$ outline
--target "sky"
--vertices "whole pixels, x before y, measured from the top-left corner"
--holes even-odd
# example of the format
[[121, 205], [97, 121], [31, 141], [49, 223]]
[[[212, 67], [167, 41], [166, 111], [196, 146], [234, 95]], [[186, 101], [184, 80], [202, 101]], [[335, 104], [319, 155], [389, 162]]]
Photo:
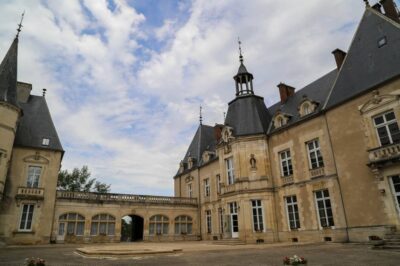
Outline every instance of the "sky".
[[199, 106], [203, 106], [203, 124], [223, 123], [223, 114], [227, 109], [227, 103], [235, 97], [235, 86], [232, 77], [236, 74], [239, 64], [237, 39], [241, 39], [245, 66], [254, 76], [254, 89], [256, 94], [264, 97], [267, 108], [279, 100], [278, 83], [285, 82], [298, 90], [336, 67], [332, 51], [337, 48], [347, 51], [354, 33], [365, 9], [363, 0], [309, 0], [305, 1], [285, 0], [220, 1], [196, 0], [0, 0], [0, 58], [3, 58], [15, 35], [21, 14], [25, 9], [25, 16], [19, 44], [18, 80], [33, 84], [32, 94], [41, 95], [43, 87], [47, 89], [46, 99], [65, 152], [62, 169], [71, 169], [87, 165], [97, 180], [111, 184], [111, 192], [136, 194], [173, 195], [173, 178], [199, 124]]

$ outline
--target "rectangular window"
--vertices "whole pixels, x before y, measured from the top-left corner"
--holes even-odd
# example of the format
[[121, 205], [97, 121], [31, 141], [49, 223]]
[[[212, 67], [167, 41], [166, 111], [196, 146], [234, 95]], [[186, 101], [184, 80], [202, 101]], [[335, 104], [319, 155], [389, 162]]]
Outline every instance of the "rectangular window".
[[329, 191], [327, 189], [325, 190], [317, 191], [315, 192], [315, 196], [318, 214], [320, 222], [320, 226], [323, 227], [327, 227], [334, 226], [334, 223], [332, 209], [329, 195]]
[[221, 176], [219, 175], [216, 176], [217, 186], [217, 193], [220, 194], [221, 192]]
[[400, 132], [397, 121], [395, 115], [393, 111], [391, 111], [384, 114], [377, 116], [373, 118], [375, 126], [380, 143], [381, 147], [382, 146], [390, 144], [397, 143], [400, 141]]
[[210, 234], [212, 233], [211, 215], [211, 210], [206, 210], [206, 219], [207, 233]]
[[22, 210], [21, 218], [20, 223], [19, 230], [24, 231], [31, 231], [32, 227], [32, 222], [34, 209], [34, 205], [32, 204], [24, 204]]
[[320, 140], [316, 139], [306, 143], [307, 149], [308, 149], [309, 161], [310, 169], [314, 169], [319, 168], [324, 166], [323, 158], [320, 150], [319, 141]]
[[209, 197], [210, 195], [210, 185], [209, 178], [205, 179], [204, 181], [205, 197]]
[[293, 175], [293, 170], [291, 158], [290, 150], [285, 150], [287, 151], [280, 152], [279, 154], [281, 165], [281, 172], [282, 176], [289, 176]]
[[253, 200], [251, 201], [252, 207], [253, 223], [253, 227], [254, 231], [260, 231], [260, 232], [264, 231], [263, 218], [263, 212], [262, 207], [261, 200]]
[[41, 173], [42, 168], [37, 166], [29, 166], [28, 169], [27, 186], [28, 187], [37, 188], [39, 185], [39, 181]]
[[235, 180], [234, 173], [233, 159], [232, 157], [225, 160], [226, 163], [227, 177], [228, 180], [227, 181], [228, 185], [234, 184]]
[[193, 193], [192, 188], [192, 184], [188, 184], [188, 197], [191, 198], [192, 196], [192, 191]]
[[294, 194], [293, 196], [289, 196], [285, 198], [287, 215], [288, 219], [289, 228], [292, 229], [296, 229], [300, 228], [299, 211], [298, 209], [297, 198]]

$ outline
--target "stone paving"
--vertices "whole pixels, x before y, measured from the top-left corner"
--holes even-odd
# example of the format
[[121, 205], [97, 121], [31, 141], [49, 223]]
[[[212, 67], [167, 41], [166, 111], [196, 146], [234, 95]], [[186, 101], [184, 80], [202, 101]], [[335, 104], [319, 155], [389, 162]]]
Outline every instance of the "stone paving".
[[[309, 260], [308, 266], [313, 265], [377, 265], [381, 266], [400, 265], [400, 251], [374, 250], [367, 245], [347, 244], [301, 244], [296, 245], [288, 244], [268, 244], [235, 246], [215, 245], [211, 242], [175, 242], [173, 243], [137, 243], [104, 245], [59, 245], [4, 247], [0, 249], [0, 265], [24, 265], [25, 258], [32, 257], [40, 257], [46, 260], [46, 265], [58, 265], [62, 266], [77, 265], [94, 265], [98, 266], [107, 265], [222, 265], [283, 265], [282, 261], [283, 257], [296, 255], [303, 256]], [[84, 248], [88, 250], [138, 251], [143, 250], [182, 250], [174, 253], [146, 254], [137, 254], [133, 256], [113, 256], [103, 255], [98, 258], [94, 258], [83, 256], [77, 253], [77, 248]]]

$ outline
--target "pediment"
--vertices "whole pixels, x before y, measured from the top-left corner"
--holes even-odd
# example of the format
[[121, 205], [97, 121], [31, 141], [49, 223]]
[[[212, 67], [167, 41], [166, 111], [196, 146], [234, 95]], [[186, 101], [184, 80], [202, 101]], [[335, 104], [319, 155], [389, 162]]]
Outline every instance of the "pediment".
[[23, 158], [23, 161], [26, 162], [38, 164], [49, 164], [50, 161], [45, 157], [39, 154], [41, 153], [37, 152], [36, 153], [35, 155], [30, 155]]
[[379, 91], [373, 91], [372, 94], [371, 98], [365, 103], [361, 106], [359, 108], [360, 112], [363, 114], [380, 107], [389, 104], [398, 100], [399, 100], [400, 96], [399, 94], [389, 94], [381, 95], [380, 96]]

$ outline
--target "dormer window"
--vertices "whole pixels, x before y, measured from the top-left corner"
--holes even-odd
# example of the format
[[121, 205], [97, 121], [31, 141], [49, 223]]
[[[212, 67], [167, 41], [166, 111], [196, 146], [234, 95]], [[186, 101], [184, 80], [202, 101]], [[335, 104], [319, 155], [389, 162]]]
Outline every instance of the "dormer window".
[[281, 113], [279, 113], [275, 116], [274, 120], [274, 124], [275, 128], [279, 128], [287, 124], [289, 119], [290, 119], [290, 115], [285, 114]]
[[318, 103], [310, 100], [309, 100], [306, 96], [298, 108], [300, 116], [304, 116], [308, 115], [312, 113], [316, 110]]
[[42, 145], [45, 146], [49, 146], [50, 141], [51, 140], [47, 138], [43, 138], [42, 141]]

